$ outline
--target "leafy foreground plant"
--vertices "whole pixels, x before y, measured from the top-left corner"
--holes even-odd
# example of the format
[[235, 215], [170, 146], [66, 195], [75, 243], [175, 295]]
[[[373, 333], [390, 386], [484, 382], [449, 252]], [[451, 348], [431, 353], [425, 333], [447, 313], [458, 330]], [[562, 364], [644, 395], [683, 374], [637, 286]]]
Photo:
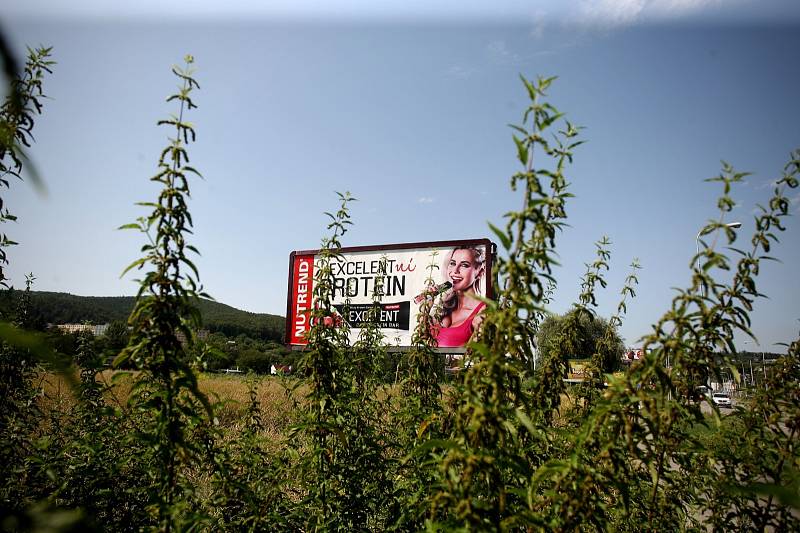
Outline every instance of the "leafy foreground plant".
[[[511, 212], [506, 230], [493, 229], [509, 254], [499, 267], [504, 286], [497, 304], [489, 303], [479, 340], [470, 344], [474, 363], [458, 387], [453, 432], [447, 440], [424, 445], [417, 451], [438, 462], [437, 485], [422, 506], [429, 511], [429, 530], [502, 530], [535, 529], [564, 531], [577, 529], [678, 530], [717, 523], [755, 529], [775, 524], [797, 530], [797, 519], [782, 502], [795, 501], [798, 455], [790, 423], [798, 416], [798, 404], [784, 401], [746, 434], [750, 440], [767, 431], [775, 450], [770, 461], [740, 464], [727, 479], [720, 471], [721, 457], [701, 444], [690, 430], [694, 424], [706, 423], [695, 388], [730, 364], [735, 332], [750, 334], [748, 314], [758, 293], [754, 279], [789, 211], [784, 189], [797, 187], [798, 156], [796, 152], [767, 207], [757, 218], [752, 251], [742, 251], [730, 285], [713, 280], [712, 270], [730, 268], [727, 257], [711, 248], [704, 249], [690, 289], [679, 293], [669, 311], [644, 341], [646, 356], [621, 379], [613, 380], [604, 394], [588, 396], [583, 418], [568, 432], [561, 431], [556, 414], [560, 407], [566, 356], [574, 342], [570, 331], [558, 341], [542, 364], [530, 394], [520, 385], [526, 374], [531, 345], [530, 321], [541, 309], [545, 280], [550, 276], [554, 238], [564, 214], [565, 186], [563, 163], [571, 158], [573, 127], [565, 129], [566, 141], [554, 148], [543, 142], [540, 130], [560, 117], [551, 106], [537, 101], [552, 80], [540, 80], [535, 84], [525, 82], [533, 103], [524, 118], [533, 117], [531, 130], [516, 128], [526, 136], [515, 140], [526, 170], [512, 178], [512, 187], [522, 180], [526, 183], [525, 203], [521, 212]], [[737, 235], [724, 223], [724, 214], [731, 209], [730, 188], [744, 176], [727, 166], [715, 181], [723, 184], [719, 219], [710, 222], [702, 234], [722, 231], [731, 243]], [[600, 243], [598, 261], [587, 270], [579, 308], [588, 309], [608, 254]], [[530, 160], [533, 146], [558, 158], [555, 171], [535, 170]], [[730, 486], [724, 505], [708, 500], [709, 486]], [[797, 362], [793, 355], [784, 373], [792, 384], [788, 394], [796, 388], [790, 371]], [[776, 484], [753, 490], [755, 479]], [[742, 486], [742, 471], [750, 471], [750, 485]], [[539, 181], [540, 175], [550, 178], [549, 189]], [[598, 367], [605, 354], [597, 353]]]
[[[4, 473], [0, 481], [0, 521], [10, 515], [21, 513], [28, 502], [25, 486], [30, 478], [34, 477], [31, 465], [36, 446], [35, 439], [38, 420], [41, 415], [35, 400], [39, 391], [33, 386], [37, 371], [36, 359], [30, 351], [13, 346], [4, 341], [0, 345], [0, 459]], [[24, 328], [29, 304], [29, 293], [32, 280], [29, 278], [25, 292], [21, 293], [16, 316], [3, 318], [12, 320], [12, 328]]]
[[[469, 345], [474, 363], [464, 374], [463, 382], [458, 385], [453, 431], [449, 439], [442, 443], [443, 456], [439, 464], [437, 485], [428, 503], [430, 514], [429, 528], [491, 530], [502, 530], [518, 526], [525, 521], [520, 514], [526, 507], [526, 482], [550, 451], [552, 436], [536, 430], [531, 416], [540, 424], [549, 422], [560, 401], [566, 360], [551, 358], [542, 366], [533, 396], [522, 388], [533, 356], [533, 339], [548, 281], [552, 278], [554, 241], [566, 218], [565, 203], [570, 196], [564, 171], [580, 141], [575, 140], [579, 130], [568, 122], [552, 145], [544, 133], [563, 115], [548, 103], [541, 101], [554, 78], [531, 81], [522, 78], [531, 101], [523, 116], [523, 125], [513, 127], [522, 137], [514, 137], [522, 170], [512, 177], [511, 185], [514, 190], [521, 184], [524, 188], [522, 210], [509, 213], [505, 230], [491, 226], [506, 250], [507, 258], [499, 258], [499, 275], [504, 284], [497, 302], [487, 301], [487, 310], [478, 341]], [[536, 149], [554, 159], [554, 171], [533, 164]]]
[[129, 400], [130, 407], [140, 429], [132, 437], [145, 446], [152, 464], [145, 496], [155, 526], [162, 531], [180, 530], [195, 526], [206, 517], [194, 512], [194, 486], [186, 480], [186, 468], [199, 464], [203, 442], [195, 437], [198, 430], [211, 422], [212, 408], [205, 395], [200, 392], [194, 370], [187, 361], [186, 353], [194, 344], [194, 332], [200, 325], [200, 313], [192, 304], [193, 299], [207, 296], [199, 287], [197, 269], [187, 255], [189, 251], [199, 253], [185, 239], [191, 233], [192, 221], [187, 205], [190, 192], [189, 175], [200, 175], [189, 163], [186, 145], [195, 139], [194, 126], [183, 117], [186, 112], [196, 107], [190, 96], [193, 89], [200, 87], [192, 76], [193, 57], [186, 55], [184, 68], [174, 67], [173, 72], [181, 81], [180, 91], [166, 100], [178, 102], [179, 113], [157, 124], [174, 128], [175, 133], [159, 159], [159, 171], [151, 180], [161, 185], [162, 189], [156, 202], [139, 204], [153, 209], [151, 214], [121, 228], [139, 230], [148, 237], [148, 243], [142, 247], [143, 257], [135, 261], [125, 270], [149, 268], [141, 282], [129, 323], [132, 330], [128, 345], [114, 362], [115, 366], [131, 362], [140, 372], [135, 379]]
[[[392, 464], [395, 469], [392, 473], [395, 484], [388, 520], [394, 530], [405, 531], [419, 530], [424, 527], [427, 510], [426, 500], [436, 477], [436, 469], [440, 456], [435, 454], [428, 455], [427, 451], [435, 448], [447, 435], [445, 427], [449, 424], [447, 409], [443, 404], [442, 380], [443, 376], [443, 357], [435, 351], [437, 342], [434, 333], [437, 323], [433, 318], [439, 314], [435, 306], [439, 305], [432, 297], [422, 299], [418, 313], [410, 350], [403, 357], [404, 377], [400, 385], [400, 397], [391, 415], [395, 421], [394, 441], [397, 458]], [[425, 287], [433, 288], [437, 285], [433, 275], [439, 269], [438, 250], [432, 250], [428, 266]]]
[[[2, 469], [0, 476], [0, 527], [23, 527], [30, 523], [44, 523], [51, 517], [44, 509], [26, 510], [29, 505], [41, 496], [42, 488], [38, 474], [37, 449], [40, 445], [39, 425], [43, 415], [35, 401], [40, 392], [33, 381], [40, 370], [39, 360], [50, 362], [54, 368], [63, 370], [67, 366], [40, 337], [26, 332], [31, 326], [30, 290], [34, 279], [31, 273], [26, 278], [26, 290], [19, 294], [17, 307], [7, 315], [0, 317], [0, 419], [0, 462]], [[22, 179], [24, 155], [24, 148], [31, 146], [36, 115], [41, 114], [45, 97], [43, 87], [45, 73], [51, 73], [53, 62], [50, 58], [51, 48], [28, 49], [28, 56], [23, 71], [18, 73], [15, 60], [0, 33], [0, 50], [8, 83], [8, 93], [0, 108], [0, 188], [10, 188], [10, 178]], [[0, 235], [0, 288], [9, 289], [9, 282], [5, 270], [8, 264], [7, 247], [17, 244], [2, 231]], [[10, 213], [4, 201], [0, 197], [0, 224], [17, 221], [17, 217]], [[35, 185], [40, 185], [35, 169], [27, 160], [28, 175]], [[80, 518], [74, 512], [60, 517], [66, 523], [76, 523]]]
[[[797, 151], [767, 208], [756, 219], [756, 232], [752, 239], [753, 249], [742, 253], [731, 285], [714, 281], [710, 272], [716, 267], [728, 269], [727, 257], [707, 247], [701, 254], [701, 268], [695, 268], [692, 287], [676, 295], [671, 310], [655, 325], [653, 333], [644, 339], [645, 357], [621, 379], [613, 381], [572, 440], [572, 447], [565, 456], [551, 459], [537, 472], [528, 491], [533, 495], [531, 509], [542, 515], [549, 528], [570, 529], [591, 523], [598, 527], [631, 530], [676, 530], [718, 523], [735, 523], [740, 528], [761, 530], [760, 524], [748, 518], [745, 510], [754, 504], [759, 514], [775, 512], [742, 492], [723, 500], [711, 500], [706, 496], [713, 486], [741, 487], [740, 471], [758, 472], [757, 477], [770, 476], [770, 469], [756, 461], [742, 462], [729, 478], [719, 466], [725, 455], [707, 447], [690, 430], [695, 423], [705, 424], [696, 387], [731, 363], [730, 355], [735, 352], [732, 339], [736, 330], [750, 335], [747, 313], [758, 295], [754, 277], [776, 237], [773, 229], [782, 230], [781, 219], [789, 214], [783, 189], [797, 187]], [[715, 181], [723, 183], [720, 218], [709, 223], [702, 233], [728, 229], [722, 217], [732, 206], [729, 195], [731, 185], [744, 177], [727, 166]], [[784, 404], [778, 419], [798, 417], [798, 404]], [[784, 442], [776, 446], [798, 462], [797, 449]], [[762, 431], [755, 426], [745, 434], [749, 440]], [[781, 521], [796, 530], [799, 525], [795, 519]], [[726, 230], [726, 236], [731, 243], [737, 235]], [[793, 364], [797, 364], [796, 355], [789, 354]], [[778, 478], [781, 487], [787, 478]], [[789, 515], [785, 507], [780, 516]], [[790, 440], [790, 432], [781, 437]]]
[[[0, 110], [0, 188], [10, 188], [10, 177], [21, 179], [24, 159], [23, 147], [30, 147], [33, 140], [32, 131], [35, 123], [34, 117], [42, 112], [42, 100], [46, 98], [43, 92], [44, 73], [52, 73], [51, 67], [55, 62], [49, 59], [52, 48], [41, 47], [36, 49], [28, 49], [28, 57], [22, 74], [11, 79], [9, 92]], [[8, 262], [6, 248], [16, 244], [3, 231], [0, 235], [0, 286], [8, 288], [4, 269]], [[0, 224], [16, 221], [16, 217], [9, 212], [1, 197], [0, 199]], [[39, 183], [35, 171], [30, 173], [35, 185]]]
[[379, 360], [383, 356], [382, 339], [377, 328], [377, 310], [382, 295], [380, 285], [376, 289], [370, 319], [354, 346], [350, 346], [348, 324], [341, 317], [346, 314], [347, 302], [341, 316], [333, 304], [334, 292], [332, 264], [340, 259], [341, 238], [351, 223], [348, 204], [355, 199], [346, 193], [339, 195], [340, 207], [335, 214], [329, 213], [331, 236], [323, 240], [322, 247], [314, 267], [314, 308], [311, 314], [312, 326], [308, 334], [308, 345], [300, 367], [305, 376], [304, 384], [308, 390], [303, 407], [303, 421], [291, 431], [292, 444], [299, 458], [298, 473], [304, 481], [305, 498], [294, 510], [296, 519], [303, 529], [350, 531], [364, 528], [380, 530], [389, 486], [379, 422], [380, 413], [377, 400], [377, 374], [381, 367]]
[[[39, 414], [36, 410], [34, 399], [37, 392], [32, 385], [37, 368], [37, 351], [24, 347], [25, 343], [39, 345], [36, 339], [25, 335], [22, 330], [29, 327], [30, 289], [34, 279], [32, 274], [26, 278], [26, 291], [20, 294], [15, 316], [1, 316], [3, 329], [0, 346], [0, 463], [8, 469], [9, 475], [4, 475], [0, 488], [0, 507], [17, 512], [23, 505], [22, 499], [11, 494], [22, 484], [11, 476], [26, 478], [30, 469], [24, 464], [31, 459], [33, 444], [30, 440]], [[51, 72], [54, 62], [49, 59], [52, 48], [29, 49], [23, 73], [15, 73], [13, 65], [6, 63], [10, 74], [8, 93], [0, 109], [0, 188], [10, 188], [10, 178], [22, 179], [24, 154], [23, 147], [29, 147], [33, 141], [32, 133], [36, 115], [41, 114], [42, 108], [44, 75]], [[4, 232], [0, 232], [0, 287], [7, 289], [9, 285], [4, 269], [8, 264], [6, 248], [16, 244]], [[2, 198], [0, 198], [0, 224], [16, 221], [16, 217], [10, 213]], [[11, 62], [11, 57], [2, 42], [4, 62]]]

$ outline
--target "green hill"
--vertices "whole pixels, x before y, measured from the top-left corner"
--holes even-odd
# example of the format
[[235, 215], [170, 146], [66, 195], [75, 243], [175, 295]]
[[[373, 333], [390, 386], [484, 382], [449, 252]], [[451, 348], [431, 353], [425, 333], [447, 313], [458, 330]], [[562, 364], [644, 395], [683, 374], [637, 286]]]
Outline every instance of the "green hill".
[[[114, 321], [126, 321], [134, 305], [134, 296], [109, 297], [78, 296], [66, 293], [38, 291], [31, 291], [32, 312], [41, 324], [56, 324], [89, 322], [95, 324], [108, 323]], [[203, 318], [203, 327], [212, 332], [221, 332], [230, 337], [244, 334], [255, 339], [283, 341], [285, 319], [281, 316], [243, 311], [221, 303], [202, 299], [197, 302]], [[7, 311], [15, 306], [20, 291], [2, 290], [0, 294], [0, 313], [8, 317]]]

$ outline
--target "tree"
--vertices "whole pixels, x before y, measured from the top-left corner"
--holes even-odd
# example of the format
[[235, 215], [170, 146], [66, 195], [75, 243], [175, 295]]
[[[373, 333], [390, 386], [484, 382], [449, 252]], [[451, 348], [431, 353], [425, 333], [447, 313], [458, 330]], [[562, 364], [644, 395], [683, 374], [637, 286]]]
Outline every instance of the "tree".
[[[610, 327], [607, 319], [574, 309], [563, 315], [552, 314], [546, 317], [540, 326], [536, 339], [537, 344], [541, 358], [546, 358], [553, 349], [560, 339], [569, 338], [573, 339], [572, 348], [573, 353], [569, 354], [570, 358], [579, 359], [589, 358], [602, 349], [603, 372], [612, 372], [618, 368], [619, 362], [624, 350], [624, 343], [615, 330], [612, 337], [612, 348], [602, 347], [601, 341]], [[577, 325], [576, 331], [570, 332], [565, 330], [575, 324]]]
[[106, 345], [109, 350], [113, 350], [115, 355], [128, 344], [129, 333], [128, 328], [125, 322], [116, 320], [110, 323], [105, 333]]
[[249, 348], [242, 351], [242, 353], [236, 358], [236, 363], [239, 367], [256, 372], [256, 373], [267, 374], [270, 372], [270, 368], [273, 362], [273, 358], [255, 348]]

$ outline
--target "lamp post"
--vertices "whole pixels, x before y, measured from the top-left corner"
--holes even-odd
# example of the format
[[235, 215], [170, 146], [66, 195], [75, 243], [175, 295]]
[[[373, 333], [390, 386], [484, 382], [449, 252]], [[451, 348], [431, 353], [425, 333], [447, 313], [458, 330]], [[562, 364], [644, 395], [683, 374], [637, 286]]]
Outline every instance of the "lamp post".
[[[700, 238], [703, 234], [703, 228], [698, 233], [696, 237], [696, 268], [699, 272], [700, 268], [699, 254], [700, 246]], [[724, 227], [735, 229], [741, 227], [742, 223], [737, 221], [724, 224]], [[705, 296], [707, 291], [704, 286], [703, 295]]]
[[[700, 238], [703, 234], [702, 228], [698, 233], [696, 237], [696, 267], [699, 271], [700, 266], [699, 257]], [[724, 227], [732, 228], [733, 229], [737, 229], [741, 227], [742, 223], [737, 221], [738, 222], [731, 222], [724, 225]]]
[[[699, 258], [700, 248], [700, 238], [704, 233], [704, 228], [697, 233], [696, 239], [696, 268], [699, 272], [700, 268], [700, 262]], [[738, 221], [724, 224], [723, 227], [725, 227], [733, 229], [737, 229], [741, 227], [742, 223]], [[704, 284], [703, 289], [703, 297], [707, 296], [707, 290]]]
[[[765, 390], [767, 387], [767, 376], [765, 364], [765, 351], [762, 350], [758, 341], [746, 341], [745, 345], [746, 344], [754, 344], [757, 349], [756, 353], [760, 353], [762, 358], [762, 370]], [[752, 365], [752, 357], [751, 359], [750, 365], [751, 367], [751, 380], [753, 376]]]
[[[750, 366], [750, 379], [751, 385], [754, 389], [755, 387], [755, 383], [753, 369], [752, 361], [752, 357], [748, 357]], [[759, 350], [760, 346], [757, 341], [745, 341], [745, 345], [752, 344], [750, 345], [755, 345]]]

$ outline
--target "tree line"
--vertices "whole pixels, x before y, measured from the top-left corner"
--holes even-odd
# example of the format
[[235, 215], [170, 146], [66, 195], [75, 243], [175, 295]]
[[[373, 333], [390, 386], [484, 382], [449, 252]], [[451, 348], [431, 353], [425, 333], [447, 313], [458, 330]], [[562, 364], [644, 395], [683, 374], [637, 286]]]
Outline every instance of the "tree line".
[[[107, 297], [81, 296], [66, 293], [31, 290], [30, 295], [30, 312], [33, 326], [41, 330], [48, 324], [84, 323], [99, 324], [117, 322], [126, 322], [134, 306], [135, 298], [131, 296]], [[285, 318], [281, 316], [243, 311], [222, 303], [198, 297], [193, 304], [200, 310], [203, 328], [211, 332], [219, 332], [230, 338], [245, 334], [249, 338], [265, 341], [282, 342], [284, 337]], [[0, 292], [0, 313], [7, 314], [16, 305], [17, 291], [10, 289]]]

